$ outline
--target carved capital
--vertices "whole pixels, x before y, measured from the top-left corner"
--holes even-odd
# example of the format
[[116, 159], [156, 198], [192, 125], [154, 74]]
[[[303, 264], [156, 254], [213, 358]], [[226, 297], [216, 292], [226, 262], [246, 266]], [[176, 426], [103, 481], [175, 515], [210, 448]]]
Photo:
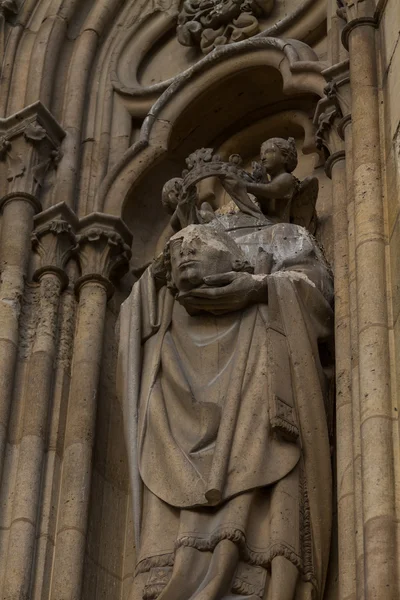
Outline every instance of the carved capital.
[[371, 0], [337, 0], [338, 7], [337, 14], [347, 22], [347, 23], [342, 32], [342, 43], [346, 50], [349, 50], [349, 37], [352, 30], [360, 26], [370, 26], [375, 28], [378, 27], [378, 21], [375, 14], [375, 3]]
[[349, 23], [360, 18], [367, 17], [374, 17], [375, 7], [373, 0], [337, 0], [337, 7], [338, 5], [337, 14]]
[[59, 278], [63, 287], [68, 286], [68, 277], [65, 271], [65, 267], [73, 252], [76, 246], [76, 239], [75, 232], [78, 227], [79, 221], [72, 211], [62, 202], [38, 215], [35, 219], [35, 229], [32, 235], [32, 247], [39, 257], [39, 266], [34, 273], [33, 278], [37, 282], [45, 273], [55, 273]]
[[103, 285], [109, 298], [113, 295], [114, 289], [112, 281], [122, 277], [127, 271], [131, 254], [130, 246], [132, 241], [131, 233], [123, 222], [118, 218], [98, 213], [93, 213], [80, 221], [80, 232], [77, 238], [77, 254], [81, 269], [81, 276], [76, 283], [75, 290], [78, 296], [83, 285], [90, 281], [94, 281]]
[[5, 177], [8, 182], [8, 193], [25, 193], [38, 197], [47, 175], [51, 170], [56, 168], [62, 156], [60, 146], [65, 133], [51, 114], [39, 101], [6, 119], [0, 119], [0, 166], [5, 172]]
[[318, 103], [314, 119], [314, 123], [316, 127], [316, 144], [319, 149], [326, 148], [329, 154], [335, 153], [342, 149], [343, 142], [339, 135], [337, 128], [341, 115], [337, 108], [327, 99], [325, 98]]
[[314, 124], [317, 130], [316, 137], [316, 143], [319, 148], [325, 148], [331, 156], [344, 151], [344, 146], [343, 142], [346, 125], [351, 122], [351, 96], [349, 70], [349, 60], [337, 64], [323, 71], [323, 74], [327, 82], [325, 89], [325, 96], [319, 101], [314, 118]]

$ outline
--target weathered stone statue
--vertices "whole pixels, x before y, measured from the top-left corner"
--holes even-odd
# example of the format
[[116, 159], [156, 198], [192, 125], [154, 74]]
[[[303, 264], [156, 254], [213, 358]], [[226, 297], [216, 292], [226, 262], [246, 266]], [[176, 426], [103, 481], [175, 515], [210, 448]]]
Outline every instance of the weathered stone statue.
[[[329, 380], [326, 368], [332, 325], [332, 280], [324, 258], [312, 235], [303, 227], [290, 222], [291, 204], [301, 184], [290, 175], [295, 159], [282, 171], [291, 154], [284, 155], [291, 142], [274, 140], [263, 147], [261, 176], [246, 175], [235, 160], [227, 164], [203, 151], [201, 160], [189, 159], [189, 168], [178, 185], [178, 203], [188, 203], [195, 222], [177, 231], [167, 243], [164, 251], [142, 275], [121, 310], [119, 372], [130, 466], [137, 551], [136, 574], [130, 600], [309, 600], [322, 598], [329, 556], [331, 521], [331, 474], [327, 411]], [[237, 206], [235, 210], [213, 212], [211, 207], [193, 207], [193, 190], [202, 170], [226, 181]], [[271, 204], [258, 204], [246, 191], [275, 203], [276, 213], [271, 219], [268, 214]]]

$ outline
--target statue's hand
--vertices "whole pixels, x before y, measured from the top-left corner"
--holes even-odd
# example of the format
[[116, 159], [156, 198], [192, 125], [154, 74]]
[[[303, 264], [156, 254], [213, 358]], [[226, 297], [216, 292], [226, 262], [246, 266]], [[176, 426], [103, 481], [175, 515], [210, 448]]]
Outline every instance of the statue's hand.
[[263, 303], [267, 303], [268, 294], [267, 289], [267, 276], [252, 275], [245, 272], [231, 272], [223, 274], [213, 275], [204, 278], [204, 285], [198, 288], [179, 294], [177, 299], [188, 311], [191, 314], [196, 314], [197, 312], [204, 311], [214, 314], [222, 314], [231, 312], [241, 310], [252, 304]]
[[233, 175], [228, 175], [223, 178], [222, 182], [223, 187], [229, 192], [234, 193], [238, 195], [243, 194], [247, 192], [247, 188], [246, 183], [237, 177]]

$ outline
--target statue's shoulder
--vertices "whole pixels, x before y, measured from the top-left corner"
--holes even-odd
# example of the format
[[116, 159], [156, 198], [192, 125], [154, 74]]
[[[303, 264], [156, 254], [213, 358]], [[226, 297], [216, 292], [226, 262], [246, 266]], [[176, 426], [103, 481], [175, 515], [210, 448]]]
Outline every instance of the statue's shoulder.
[[284, 243], [290, 241], [297, 241], [300, 243], [306, 241], [313, 244], [316, 243], [314, 238], [311, 234], [306, 228], [302, 226], [297, 224], [284, 222], [285, 223], [278, 223], [273, 225], [268, 228], [268, 233], [271, 238], [275, 243], [280, 242]]

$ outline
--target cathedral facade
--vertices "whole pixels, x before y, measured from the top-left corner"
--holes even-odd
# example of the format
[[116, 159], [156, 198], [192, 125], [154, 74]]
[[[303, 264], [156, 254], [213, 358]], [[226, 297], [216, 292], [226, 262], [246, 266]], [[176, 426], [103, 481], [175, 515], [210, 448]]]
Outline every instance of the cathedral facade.
[[[124, 324], [119, 311], [135, 285], [164, 252], [170, 237], [181, 225], [208, 221], [210, 212], [225, 216], [233, 198], [240, 210], [253, 218], [247, 195], [230, 181], [222, 186], [220, 178], [240, 174], [255, 197], [262, 182], [273, 185], [275, 175], [259, 153], [266, 140], [292, 140], [281, 150], [297, 193], [284, 191], [282, 197], [297, 199], [296, 209], [275, 217], [274, 223], [287, 222], [308, 228], [313, 244], [323, 252], [334, 282], [334, 344], [320, 347], [321, 364], [330, 382], [325, 401], [331, 467], [325, 471], [328, 488], [332, 470], [332, 530], [327, 571], [315, 596], [297, 593], [295, 599], [354, 600], [397, 600], [400, 596], [400, 446], [399, 441], [400, 351], [400, 9], [396, 0], [0, 0], [0, 598], [7, 600], [137, 600], [134, 583], [138, 573], [137, 488], [131, 476], [131, 424], [119, 392], [118, 335]], [[195, 185], [197, 194], [190, 219], [171, 209], [172, 196], [186, 200]], [[276, 596], [253, 591], [252, 581], [233, 594], [214, 597], [270, 600]], [[159, 582], [143, 593], [142, 598], [164, 598]], [[307, 444], [316, 434], [311, 426], [304, 434], [302, 448], [307, 455]], [[284, 400], [278, 418], [288, 423]], [[300, 514], [307, 520], [307, 501]]]

